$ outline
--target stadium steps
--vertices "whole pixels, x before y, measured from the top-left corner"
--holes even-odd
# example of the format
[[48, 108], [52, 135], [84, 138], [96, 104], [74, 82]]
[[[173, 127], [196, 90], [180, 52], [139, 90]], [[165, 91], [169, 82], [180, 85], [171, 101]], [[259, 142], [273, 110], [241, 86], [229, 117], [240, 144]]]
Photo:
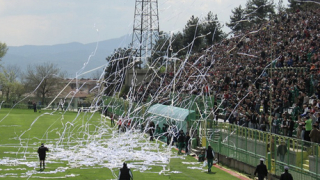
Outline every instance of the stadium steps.
[[220, 134], [219, 131], [215, 131], [213, 134], [213, 141], [214, 143], [218, 143], [220, 138]]
[[307, 159], [303, 161], [303, 169], [308, 170], [309, 170], [309, 160]]
[[274, 159], [272, 159], [271, 162], [271, 170], [270, 170], [272, 174], [275, 174], [276, 168], [276, 164]]
[[190, 155], [193, 156], [198, 156], [200, 154], [202, 153], [200, 152], [205, 150], [205, 147], [201, 147], [197, 146], [196, 148], [191, 149], [191, 151]]

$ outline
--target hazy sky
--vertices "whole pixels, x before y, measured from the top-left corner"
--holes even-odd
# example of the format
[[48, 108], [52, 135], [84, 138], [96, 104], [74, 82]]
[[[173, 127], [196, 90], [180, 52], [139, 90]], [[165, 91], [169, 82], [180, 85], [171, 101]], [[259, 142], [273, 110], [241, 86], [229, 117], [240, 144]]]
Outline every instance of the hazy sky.
[[[34, 45], [48, 45], [73, 42], [87, 43], [119, 37], [132, 33], [134, 14], [135, 0], [0, 0], [0, 42], [4, 42], [9, 46]], [[189, 18], [193, 15], [200, 18], [206, 15], [210, 11], [218, 15], [218, 19], [224, 24], [229, 21], [229, 17], [231, 14], [231, 10], [240, 5], [244, 7], [246, 0], [158, 0], [159, 6], [160, 30], [167, 32], [172, 31], [174, 32], [181, 31]]]

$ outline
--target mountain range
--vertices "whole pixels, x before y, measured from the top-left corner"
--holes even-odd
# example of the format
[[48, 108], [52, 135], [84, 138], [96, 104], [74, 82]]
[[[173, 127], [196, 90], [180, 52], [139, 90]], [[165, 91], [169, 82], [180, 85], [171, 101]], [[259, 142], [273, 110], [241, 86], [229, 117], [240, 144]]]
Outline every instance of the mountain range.
[[[47, 62], [55, 64], [59, 67], [61, 71], [67, 72], [67, 76], [70, 78], [76, 77], [81, 78], [92, 78], [103, 71], [103, 66], [107, 64], [106, 58], [114, 52], [114, 50], [120, 47], [128, 47], [129, 43], [131, 42], [131, 38], [128, 36], [123, 36], [123, 37], [106, 40], [93, 43], [84, 44], [76, 42], [69, 43], [65, 44], [49, 45], [35, 45], [13, 46], [8, 46], [8, 50], [6, 55], [2, 59], [1, 63], [3, 66], [12, 65], [18, 66], [22, 72], [26, 72], [28, 66], [34, 66], [43, 64]], [[102, 67], [98, 69], [89, 73], [79, 76], [79, 74], [90, 71], [98, 67]]]

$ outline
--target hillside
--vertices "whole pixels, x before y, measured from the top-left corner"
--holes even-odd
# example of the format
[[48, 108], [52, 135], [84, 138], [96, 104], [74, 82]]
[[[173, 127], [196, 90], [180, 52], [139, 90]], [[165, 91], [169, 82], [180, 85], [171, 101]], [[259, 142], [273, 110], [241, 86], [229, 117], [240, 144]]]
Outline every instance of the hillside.
[[[86, 66], [82, 72], [84, 72], [103, 65], [106, 64], [106, 57], [110, 55], [116, 48], [121, 47], [127, 47], [131, 40], [130, 36], [124, 36], [122, 37], [108, 40], [92, 43], [87, 44], [83, 44], [75, 42], [65, 44], [49, 45], [37, 46], [33, 45], [17, 46], [8, 46], [9, 49], [6, 55], [2, 61], [2, 65], [6, 66], [9, 65], [16, 65], [21, 68], [22, 72], [25, 72], [29, 64], [32, 66], [37, 64], [41, 64], [45, 62], [50, 62], [56, 64], [60, 67], [62, 71], [67, 71], [68, 77], [75, 77], [77, 72], [82, 68], [86, 62], [90, 62]], [[93, 73], [90, 73], [83, 76], [84, 77], [91, 77]], [[102, 68], [97, 71], [102, 72]], [[97, 47], [96, 53], [94, 53], [96, 48]], [[94, 54], [94, 57], [89, 56]]]

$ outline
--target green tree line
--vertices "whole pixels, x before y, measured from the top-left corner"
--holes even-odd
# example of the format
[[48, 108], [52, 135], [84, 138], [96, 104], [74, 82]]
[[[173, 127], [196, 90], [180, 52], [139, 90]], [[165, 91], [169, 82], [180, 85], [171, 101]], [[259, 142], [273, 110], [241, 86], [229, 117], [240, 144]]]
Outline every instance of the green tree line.
[[25, 96], [30, 95], [32, 92], [36, 96], [31, 98], [40, 100], [42, 104], [47, 103], [46, 98], [56, 93], [62, 85], [61, 80], [65, 78], [65, 73], [60, 71], [60, 69], [55, 65], [51, 63], [38, 64], [33, 66], [29, 65], [27, 68], [27, 72], [21, 72], [20, 68], [16, 65], [3, 66], [1, 63], [1, 59], [5, 56], [9, 49], [6, 44], [0, 42], [0, 89], [1, 93], [0, 98], [0, 102], [10, 103], [17, 102]]

